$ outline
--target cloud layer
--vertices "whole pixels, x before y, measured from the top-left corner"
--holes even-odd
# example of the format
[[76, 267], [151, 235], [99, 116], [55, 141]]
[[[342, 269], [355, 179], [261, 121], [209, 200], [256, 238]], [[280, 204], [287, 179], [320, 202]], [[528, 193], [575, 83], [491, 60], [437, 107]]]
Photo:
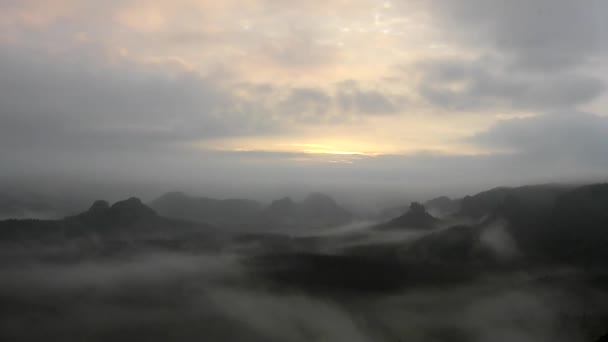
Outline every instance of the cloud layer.
[[[462, 170], [439, 179], [446, 182], [530, 181], [555, 172], [563, 179], [597, 175], [606, 165], [605, 95], [606, 39], [608, 28], [600, 16], [608, 7], [601, 0], [569, 1], [415, 1], [374, 3], [365, 0], [295, 3], [264, 1], [226, 1], [221, 4], [193, 1], [57, 1], [4, 1], [0, 7], [0, 154], [10, 166], [6, 174], [19, 175], [25, 169], [41, 175], [53, 173], [91, 173], [103, 168], [111, 179], [133, 170], [159, 180], [170, 175], [200, 174], [201, 180], [273, 173], [290, 172], [285, 180], [330, 181], [335, 175], [355, 181], [436, 182], [435, 170]], [[522, 169], [521, 180], [504, 170]], [[177, 172], [182, 166], [191, 168], [189, 172]]]

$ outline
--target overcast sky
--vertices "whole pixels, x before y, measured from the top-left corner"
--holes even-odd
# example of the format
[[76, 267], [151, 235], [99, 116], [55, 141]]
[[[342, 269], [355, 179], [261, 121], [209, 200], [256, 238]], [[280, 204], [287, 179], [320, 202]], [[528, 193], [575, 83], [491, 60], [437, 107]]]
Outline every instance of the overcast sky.
[[62, 179], [234, 184], [238, 182], [328, 184], [339, 183], [409, 187], [440, 186], [462, 187], [590, 179], [605, 180], [608, 167], [608, 96], [605, 91], [608, 76], [608, 0], [407, 0], [395, 1], [339, 0], [306, 1], [238, 0], [1, 0], [0, 5], [0, 157], [3, 179]]

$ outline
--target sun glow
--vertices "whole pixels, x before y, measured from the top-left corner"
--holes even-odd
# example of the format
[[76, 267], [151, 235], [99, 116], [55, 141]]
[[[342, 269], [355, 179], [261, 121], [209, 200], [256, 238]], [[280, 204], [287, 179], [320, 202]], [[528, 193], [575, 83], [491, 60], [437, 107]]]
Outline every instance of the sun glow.
[[360, 151], [349, 151], [339, 148], [335, 146], [328, 145], [314, 144], [292, 144], [294, 150], [302, 153], [313, 154], [326, 154], [333, 155], [356, 156], [375, 156], [381, 153], [364, 152]]

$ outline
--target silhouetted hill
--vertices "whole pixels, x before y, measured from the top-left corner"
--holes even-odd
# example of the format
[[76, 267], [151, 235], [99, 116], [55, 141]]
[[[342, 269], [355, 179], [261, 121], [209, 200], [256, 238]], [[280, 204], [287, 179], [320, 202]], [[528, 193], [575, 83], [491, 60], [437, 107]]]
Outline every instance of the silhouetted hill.
[[317, 225], [326, 225], [330, 226], [346, 224], [352, 219], [352, 214], [340, 206], [331, 198], [325, 194], [317, 193], [311, 193], [299, 204], [298, 209], [299, 213], [304, 219]]
[[65, 219], [67, 220], [96, 227], [129, 226], [144, 221], [152, 221], [159, 218], [154, 210], [143, 204], [140, 199], [133, 197], [126, 200], [117, 202], [111, 207], [108, 202], [100, 200], [94, 202], [88, 211]]
[[117, 202], [111, 206], [105, 201], [97, 201], [85, 212], [58, 220], [19, 220], [15, 219], [0, 221], [0, 240], [31, 240], [35, 241], [56, 240], [92, 235], [111, 235], [172, 232], [204, 230], [210, 228], [207, 225], [162, 217], [157, 215], [155, 211], [142, 203], [140, 199], [132, 197], [126, 200]]
[[434, 228], [439, 221], [428, 213], [423, 205], [416, 202], [412, 202], [408, 211], [404, 214], [396, 218], [378, 226], [378, 228], [384, 229], [395, 228], [430, 229]]
[[150, 206], [163, 216], [176, 218], [209, 223], [216, 225], [239, 225], [250, 224], [256, 219], [262, 208], [261, 204], [255, 201], [243, 199], [231, 199], [221, 200], [202, 197], [193, 197], [180, 192], [172, 192], [166, 194], [151, 202]]
[[424, 207], [431, 212], [441, 216], [445, 216], [450, 215], [457, 213], [460, 209], [460, 200], [453, 200], [445, 196], [441, 196], [430, 200], [424, 203]]
[[529, 241], [529, 249], [544, 253], [553, 258], [565, 261], [572, 261], [589, 263], [606, 262], [608, 255], [608, 184], [596, 184], [580, 187], [562, 194], [557, 198], [552, 209], [543, 215], [541, 220], [537, 220], [532, 224], [514, 224], [519, 239]]
[[311, 193], [301, 202], [295, 202], [289, 198], [285, 198], [274, 201], [263, 211], [263, 216], [269, 223], [281, 226], [311, 228], [316, 228], [337, 226], [349, 223], [353, 218], [352, 214], [343, 208], [327, 195], [319, 193]]
[[[430, 214], [435, 217], [444, 217], [456, 214], [460, 209], [460, 205], [461, 199], [451, 199], [445, 196], [441, 196], [430, 200], [422, 204]], [[382, 210], [371, 218], [376, 220], [383, 221], [392, 219], [401, 215], [409, 210], [409, 205], [402, 205], [382, 209]]]
[[608, 258], [608, 184], [595, 184], [575, 188], [570, 186], [548, 185], [530, 186], [515, 188], [497, 188], [472, 196], [465, 197], [459, 215], [475, 218], [504, 218], [508, 224], [507, 229], [530, 261], [578, 263], [604, 263]]
[[159, 214], [164, 216], [209, 223], [219, 226], [246, 230], [255, 229], [269, 229], [289, 227], [306, 228], [316, 228], [336, 226], [350, 222], [353, 215], [337, 204], [333, 199], [326, 195], [318, 193], [309, 194], [302, 202], [296, 202], [287, 197], [276, 200], [265, 208], [257, 202], [249, 200], [239, 199], [220, 200], [207, 198], [189, 196], [178, 192], [168, 193], [149, 203]]
[[469, 226], [456, 226], [440, 231], [425, 236], [403, 249], [399, 256], [400, 258], [409, 262], [418, 263], [434, 264], [457, 263], [469, 262], [476, 259], [481, 252], [479, 244], [479, 229]]
[[294, 218], [298, 215], [297, 211], [297, 206], [295, 202], [289, 197], [285, 197], [274, 201], [265, 209], [264, 214], [270, 217], [284, 219]]
[[532, 212], [545, 211], [552, 208], [558, 196], [573, 188], [567, 186], [550, 184], [548, 185], [540, 185], [517, 187], [515, 188], [501, 187], [482, 192], [472, 196], [465, 196], [461, 201], [460, 210], [457, 215], [478, 219], [484, 216], [494, 214], [498, 210], [503, 210], [506, 204], [507, 206], [517, 203], [520, 207]]

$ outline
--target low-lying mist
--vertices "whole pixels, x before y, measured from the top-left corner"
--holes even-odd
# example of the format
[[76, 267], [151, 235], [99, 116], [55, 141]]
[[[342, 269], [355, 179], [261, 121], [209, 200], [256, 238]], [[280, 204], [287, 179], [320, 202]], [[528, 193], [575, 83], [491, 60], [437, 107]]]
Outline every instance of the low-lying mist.
[[[608, 302], [605, 294], [584, 291], [584, 279], [571, 270], [561, 270], [569, 285], [541, 281], [543, 273], [514, 272], [497, 275], [489, 272], [465, 283], [408, 287], [387, 292], [347, 291], [317, 291], [270, 280], [249, 263], [259, 255], [273, 254], [272, 243], [257, 241], [257, 248], [251, 248], [252, 241], [234, 241], [219, 252], [199, 252], [169, 248], [135, 248], [131, 250], [108, 252], [109, 246], [100, 246], [99, 254], [75, 260], [59, 256], [76, 252], [78, 244], [59, 250], [55, 248], [4, 248], [0, 278], [0, 300], [2, 304], [0, 330], [5, 341], [36, 341], [59, 338], [94, 341], [123, 341], [131, 340], [164, 341], [198, 340], [215, 341], [546, 341], [584, 341], [579, 325], [584, 315]], [[321, 246], [292, 239], [293, 250], [303, 253], [321, 249], [327, 254], [339, 255], [347, 245], [349, 234], [362, 232], [363, 228], [355, 226], [334, 229], [331, 242]], [[368, 236], [358, 238], [358, 246], [391, 240], [377, 232], [368, 232]], [[485, 238], [503, 253], [511, 252], [504, 245], [499, 232], [492, 232]]]

